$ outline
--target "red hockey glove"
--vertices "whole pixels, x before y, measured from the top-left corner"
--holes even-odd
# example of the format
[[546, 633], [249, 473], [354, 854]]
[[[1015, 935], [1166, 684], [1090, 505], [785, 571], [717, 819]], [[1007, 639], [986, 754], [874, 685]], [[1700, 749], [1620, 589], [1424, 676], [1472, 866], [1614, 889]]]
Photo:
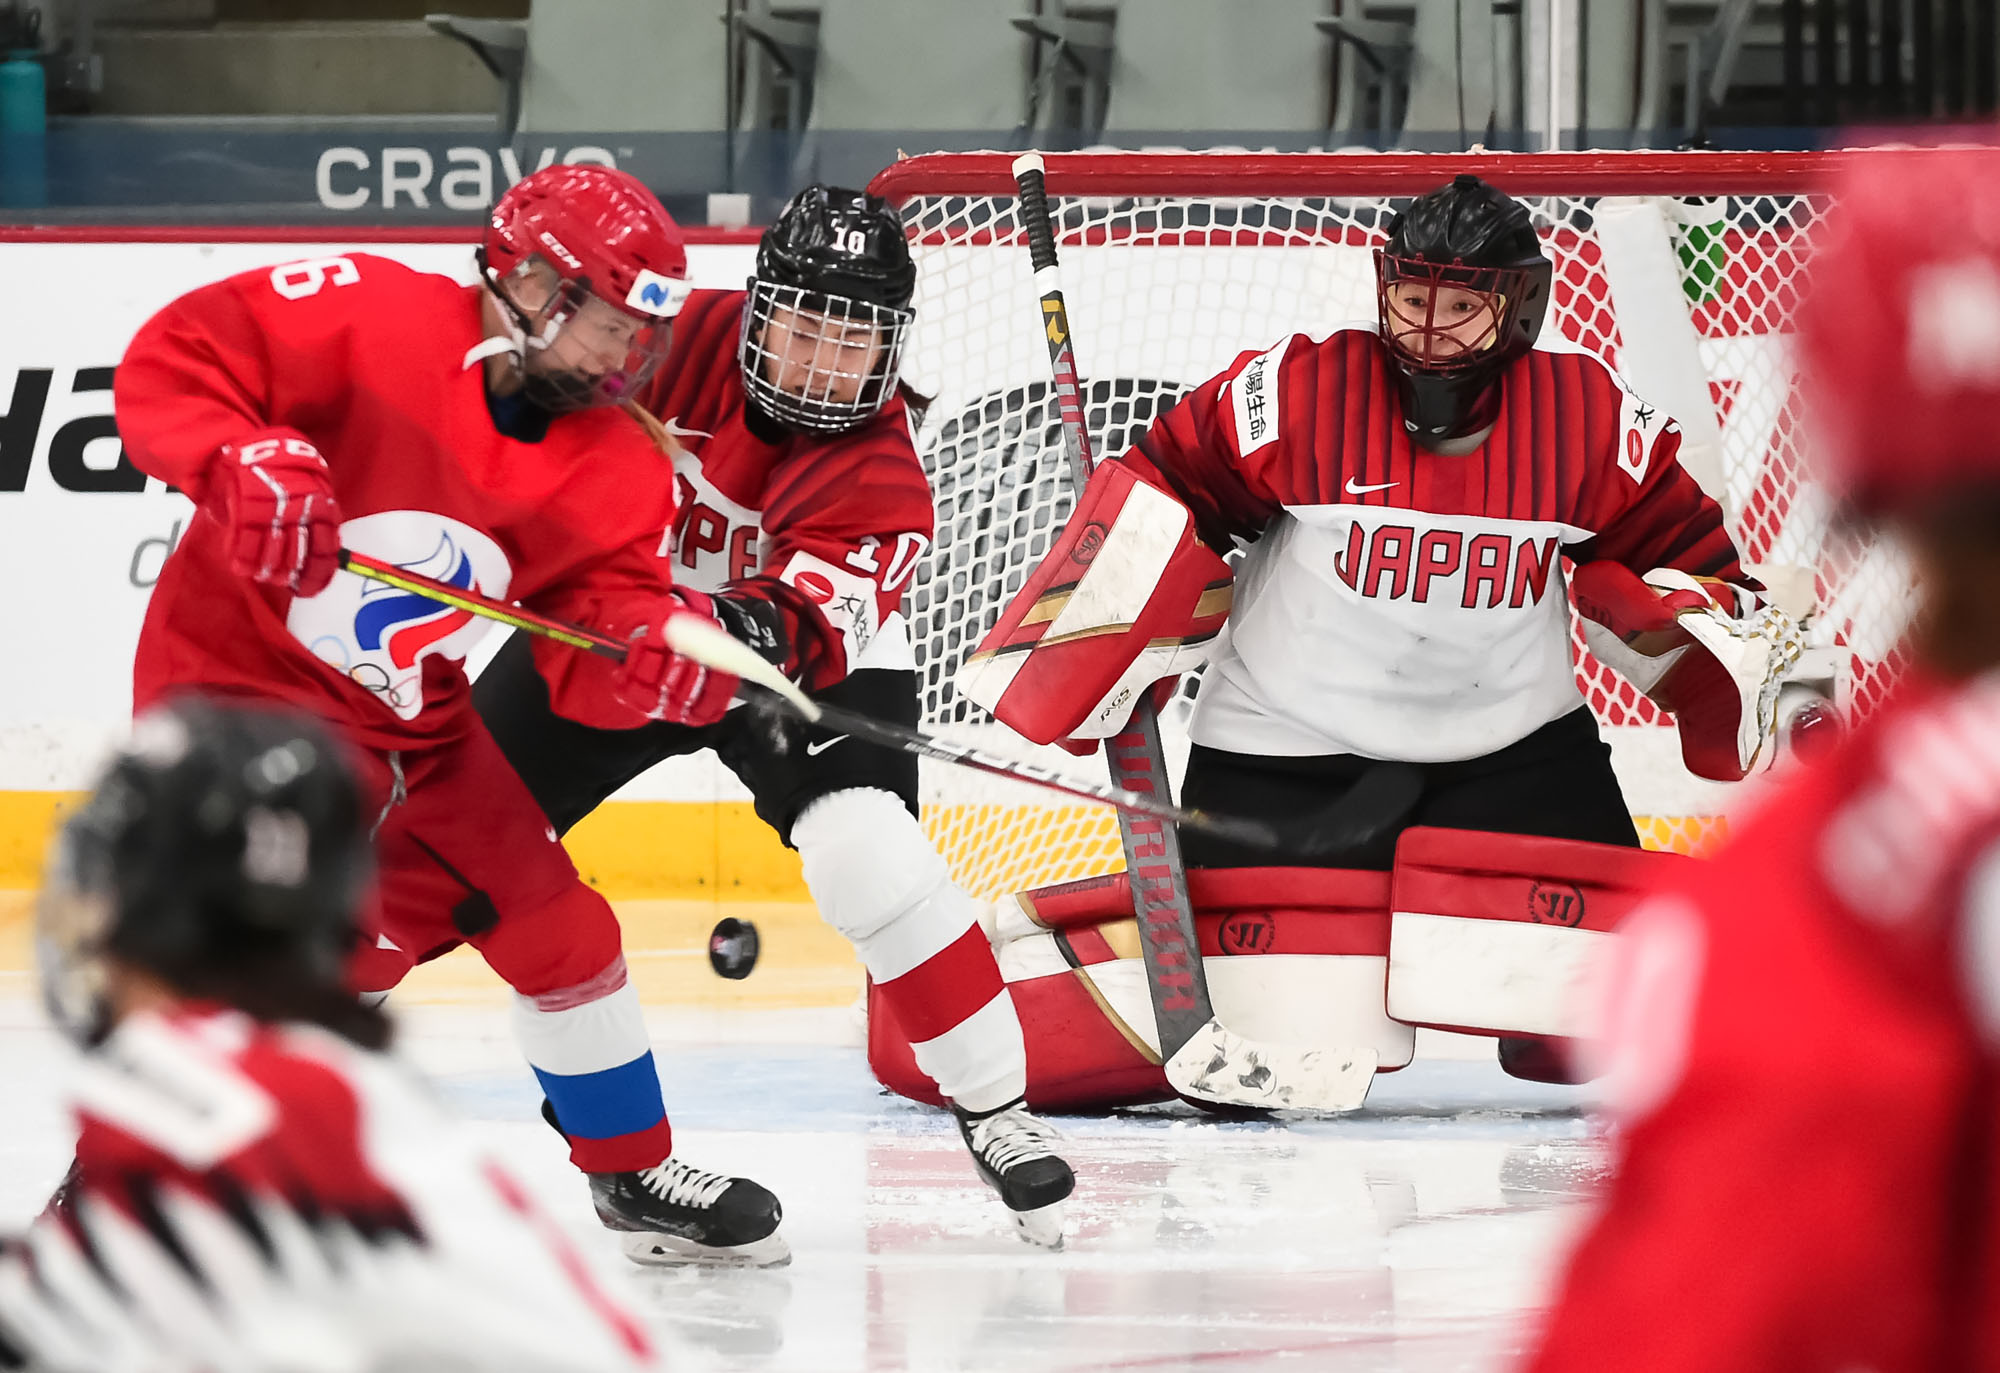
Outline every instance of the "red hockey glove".
[[630, 638], [626, 658], [614, 677], [613, 689], [619, 700], [653, 719], [697, 727], [721, 721], [741, 680], [736, 675], [714, 670], [674, 652], [667, 644], [666, 625], [681, 616], [695, 616], [726, 629], [709, 594], [676, 586]]
[[210, 487], [217, 495], [217, 513], [226, 527], [232, 571], [258, 582], [285, 587], [302, 596], [313, 596], [325, 588], [338, 568], [341, 516], [328, 469], [317, 449], [294, 429], [270, 429], [221, 448]]

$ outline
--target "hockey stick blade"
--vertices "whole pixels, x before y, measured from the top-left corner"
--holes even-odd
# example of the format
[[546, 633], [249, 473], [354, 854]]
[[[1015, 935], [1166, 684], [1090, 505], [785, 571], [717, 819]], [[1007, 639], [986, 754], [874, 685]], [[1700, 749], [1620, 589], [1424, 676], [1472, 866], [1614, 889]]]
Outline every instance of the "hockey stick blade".
[[1272, 1110], [1296, 1110], [1335, 1113], [1355, 1110], [1364, 1103], [1379, 1064], [1374, 1048], [1311, 1048], [1249, 1040], [1212, 1018], [1163, 1064], [1169, 1084], [1182, 1095], [1227, 1105]]

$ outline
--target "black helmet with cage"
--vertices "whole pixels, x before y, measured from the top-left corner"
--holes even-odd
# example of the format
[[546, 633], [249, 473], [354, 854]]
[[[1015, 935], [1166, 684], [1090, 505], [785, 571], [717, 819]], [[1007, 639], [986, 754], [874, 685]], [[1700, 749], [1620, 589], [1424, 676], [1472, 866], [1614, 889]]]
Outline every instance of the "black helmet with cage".
[[1437, 443], [1474, 434], [1492, 424], [1499, 404], [1501, 373], [1533, 347], [1547, 312], [1553, 270], [1525, 206], [1475, 176], [1461, 173], [1445, 186], [1416, 199], [1390, 222], [1387, 241], [1376, 253], [1380, 330], [1395, 369], [1406, 430], [1420, 443]]
[[754, 406], [786, 429], [830, 435], [854, 430], [875, 416], [894, 394], [909, 324], [916, 272], [899, 218], [883, 199], [854, 190], [813, 184], [791, 199], [761, 240], [743, 315], [739, 357], [746, 394]]
[[111, 1026], [110, 982], [113, 963], [143, 971], [184, 996], [232, 1005], [267, 1019], [317, 1020], [352, 1033], [324, 1012], [329, 1007], [360, 1008], [341, 991], [344, 967], [359, 930], [359, 910], [371, 866], [358, 786], [330, 738], [311, 720], [292, 712], [186, 697], [143, 713], [89, 798], [57, 835], [37, 905], [36, 938], [43, 996], [60, 1029], [86, 1046], [102, 1038]]

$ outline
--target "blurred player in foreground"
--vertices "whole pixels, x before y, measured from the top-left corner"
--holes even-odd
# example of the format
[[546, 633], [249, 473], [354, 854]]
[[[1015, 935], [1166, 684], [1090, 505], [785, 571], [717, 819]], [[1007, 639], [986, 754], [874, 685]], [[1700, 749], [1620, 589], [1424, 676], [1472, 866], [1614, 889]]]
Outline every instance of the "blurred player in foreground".
[[72, 1084], [78, 1167], [62, 1198], [21, 1239], [0, 1243], [0, 1366], [71, 1373], [373, 1373], [394, 1368], [609, 1371], [657, 1367], [647, 1336], [518, 1181], [460, 1132], [402, 1065], [384, 1053], [390, 1025], [342, 985], [371, 868], [359, 790], [331, 737], [301, 715], [182, 699], [144, 714], [88, 802], [62, 830], [36, 917], [42, 991], [59, 1028], [85, 1052]]
[[623, 405], [658, 365], [687, 282], [681, 231], [636, 178], [598, 166], [553, 166], [522, 179], [494, 205], [478, 251], [481, 281], [472, 286], [359, 252], [245, 272], [180, 296], [139, 330], [116, 373], [116, 419], [134, 465], [187, 491], [199, 510], [154, 588], [135, 658], [134, 695], [140, 707], [187, 689], [285, 701], [329, 722], [356, 750], [372, 805], [382, 930], [357, 952], [356, 990], [387, 991], [416, 964], [469, 943], [515, 992], [513, 1026], [604, 1220], [637, 1260], [770, 1261], [785, 1257], [777, 1199], [755, 1183], [703, 1171], [675, 1157], [653, 1057], [611, 906], [586, 884], [473, 711], [463, 658], [491, 622], [338, 570], [343, 547], [547, 614], [582, 621], [636, 646], [623, 669], [557, 685], [565, 710], [602, 724], [719, 720], [736, 686], [663, 650], [664, 624], [694, 611], [656, 549], [674, 513], [671, 463]]
[[[898, 218], [880, 201], [853, 191], [813, 185], [794, 197], [764, 236], [747, 291], [693, 291], [675, 323], [671, 350], [640, 402], [673, 436], [681, 501], [666, 552], [681, 591], [829, 703], [914, 726], [919, 719], [915, 663], [902, 601], [932, 535], [933, 505], [897, 373], [916, 275]], [[918, 824], [917, 759], [821, 729], [787, 739], [745, 711], [704, 726], [664, 721], [629, 729], [595, 728], [562, 715], [547, 681], [603, 668], [566, 647], [517, 636], [480, 677], [473, 696], [489, 730], [554, 824], [565, 832], [625, 783], [663, 758], [712, 749], [751, 789], [758, 814], [801, 858], [804, 879], [821, 914], [853, 943], [882, 998], [912, 1035], [917, 1063], [952, 1103], [977, 1167], [1033, 1243], [1058, 1244], [1073, 1173], [1055, 1151], [1055, 1132], [1026, 1110], [1023, 1030], [979, 921], [980, 905], [958, 886]]]
[[1920, 590], [1909, 678], [1830, 760], [1769, 801], [1697, 877], [1634, 913], [1614, 990], [1608, 1088], [1626, 1122], [1603, 1212], [1572, 1258], [1559, 1303], [1529, 1367], [1539, 1373], [1770, 1373], [1776, 1369], [1903, 1373], [2000, 1368], [2000, 792], [2000, 280], [2000, 150], [1876, 157], [1844, 181], [1812, 260], [1813, 289], [1798, 312], [1805, 397], [1825, 446], [1817, 453], [1826, 482], [1859, 516], [1875, 518], [1913, 554]]

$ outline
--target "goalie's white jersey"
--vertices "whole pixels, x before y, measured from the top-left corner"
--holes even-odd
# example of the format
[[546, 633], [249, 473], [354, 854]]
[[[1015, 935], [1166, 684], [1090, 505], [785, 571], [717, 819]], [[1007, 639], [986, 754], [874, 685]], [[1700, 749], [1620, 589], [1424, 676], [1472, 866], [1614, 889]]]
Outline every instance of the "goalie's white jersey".
[[1584, 353], [1533, 351], [1507, 369], [1494, 431], [1473, 453], [1452, 458], [1414, 448], [1404, 431], [1387, 353], [1371, 326], [1350, 325], [1320, 337], [1295, 335], [1264, 354], [1246, 355], [1159, 418], [1122, 461], [1171, 488], [1191, 509], [1210, 544], [1247, 543], [1226, 635], [1208, 669], [1190, 732], [1198, 744], [1251, 755], [1352, 754], [1430, 763], [1494, 753], [1583, 704], [1572, 662], [1562, 557], [1609, 558], [1640, 570], [1665, 566], [1732, 581], [1743, 576], [1720, 509], [1678, 464], [1679, 427], [1626, 389], [1602, 363]]

